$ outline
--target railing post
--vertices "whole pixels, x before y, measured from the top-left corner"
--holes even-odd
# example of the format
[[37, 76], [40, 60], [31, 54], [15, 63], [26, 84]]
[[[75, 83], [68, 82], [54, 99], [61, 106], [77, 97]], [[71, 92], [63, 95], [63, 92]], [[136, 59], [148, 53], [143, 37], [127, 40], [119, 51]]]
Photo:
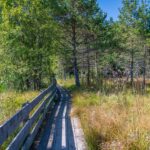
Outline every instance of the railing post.
[[59, 87], [58, 86], [56, 87], [57, 93], [56, 91], [57, 97], [56, 99], [59, 101], [61, 97], [61, 95]]
[[[25, 124], [29, 119], [29, 113], [26, 118], [23, 120], [23, 124]], [[22, 108], [30, 104], [29, 103], [27, 100], [27, 102], [22, 104]]]

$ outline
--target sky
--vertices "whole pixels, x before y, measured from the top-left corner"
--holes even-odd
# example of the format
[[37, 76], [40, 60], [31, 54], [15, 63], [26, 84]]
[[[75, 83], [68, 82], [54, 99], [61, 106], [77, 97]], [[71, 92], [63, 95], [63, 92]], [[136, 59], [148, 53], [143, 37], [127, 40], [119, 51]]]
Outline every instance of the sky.
[[112, 17], [115, 21], [118, 20], [119, 10], [119, 9], [121, 6], [122, 0], [97, 0], [98, 3], [102, 10], [107, 13], [109, 19], [109, 17]]

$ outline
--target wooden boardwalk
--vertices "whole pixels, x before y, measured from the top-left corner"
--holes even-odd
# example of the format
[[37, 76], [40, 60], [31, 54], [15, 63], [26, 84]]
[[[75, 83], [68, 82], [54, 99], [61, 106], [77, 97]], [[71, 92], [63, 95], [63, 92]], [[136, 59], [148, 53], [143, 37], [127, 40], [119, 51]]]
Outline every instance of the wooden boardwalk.
[[87, 150], [86, 142], [85, 141], [83, 132], [81, 128], [80, 123], [78, 119], [70, 116], [71, 104], [71, 98], [67, 91], [60, 89], [61, 97], [59, 102], [55, 103], [55, 104], [47, 116], [46, 124], [43, 127], [43, 129], [39, 135], [36, 139], [31, 149], [44, 150]]
[[72, 117], [70, 116], [71, 106], [71, 97], [67, 91], [57, 86], [55, 78], [47, 89], [46, 89], [39, 95], [30, 102], [25, 103], [21, 110], [20, 110], [4, 123], [5, 124], [0, 125], [0, 149], [4, 142], [6, 142], [11, 135], [14, 134], [13, 137], [7, 147], [7, 150], [20, 150], [18, 149], [27, 150], [29, 149], [34, 150], [86, 150], [87, 148], [82, 129], [78, 118]]

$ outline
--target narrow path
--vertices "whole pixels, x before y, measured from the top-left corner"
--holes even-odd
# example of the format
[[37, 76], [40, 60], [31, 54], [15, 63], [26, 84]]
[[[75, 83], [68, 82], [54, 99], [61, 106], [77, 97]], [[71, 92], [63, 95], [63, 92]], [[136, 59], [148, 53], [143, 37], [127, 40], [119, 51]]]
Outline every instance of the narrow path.
[[47, 119], [46, 124], [44, 127], [44, 131], [43, 131], [38, 143], [34, 149], [43, 150], [86, 150], [86, 143], [85, 141], [83, 132], [81, 128], [79, 120], [76, 118], [74, 118], [70, 117], [71, 103], [71, 98], [67, 91], [60, 89], [61, 91], [61, 97], [60, 101], [55, 104], [53, 108], [49, 114]]

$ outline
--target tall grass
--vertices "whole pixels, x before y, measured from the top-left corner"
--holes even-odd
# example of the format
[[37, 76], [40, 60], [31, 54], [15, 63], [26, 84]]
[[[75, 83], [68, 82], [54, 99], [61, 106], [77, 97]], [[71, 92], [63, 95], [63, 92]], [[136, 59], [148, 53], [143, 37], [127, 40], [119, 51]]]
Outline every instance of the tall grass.
[[[39, 91], [28, 91], [20, 93], [21, 92], [12, 91], [8, 91], [6, 92], [1, 92], [0, 95], [0, 125], [4, 123], [7, 120], [13, 116], [16, 112], [22, 108], [22, 105], [28, 101], [29, 102], [33, 100], [33, 98], [35, 98], [39, 93]], [[16, 133], [14, 133], [4, 142], [2, 146], [0, 146], [0, 150], [2, 150], [6, 149], [6, 148], [10, 143], [20, 129], [20, 127], [14, 132]]]
[[4, 123], [7, 120], [19, 110], [25, 102], [30, 101], [37, 96], [39, 92], [37, 91], [29, 91], [21, 93], [14, 91], [7, 91], [9, 92], [4, 92], [0, 93], [0, 124]]
[[72, 89], [73, 105], [73, 115], [78, 115], [81, 121], [89, 148], [89, 150], [148, 150], [150, 147], [150, 94], [142, 95], [133, 93], [131, 89], [128, 86], [122, 90], [117, 90], [111, 85], [109, 89], [110, 84], [105, 87], [102, 91], [100, 91], [92, 86], [92, 87], [81, 86], [81, 88], [75, 88], [73, 85], [73, 80], [67, 80], [66, 82], [62, 81], [60, 83], [66, 87]]

